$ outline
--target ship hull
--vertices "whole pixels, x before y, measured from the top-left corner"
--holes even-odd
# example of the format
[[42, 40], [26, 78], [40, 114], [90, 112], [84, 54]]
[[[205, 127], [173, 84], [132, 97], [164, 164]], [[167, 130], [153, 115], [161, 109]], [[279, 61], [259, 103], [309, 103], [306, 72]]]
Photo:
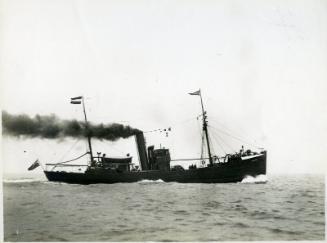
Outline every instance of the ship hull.
[[224, 163], [215, 164], [211, 167], [200, 168], [176, 171], [165, 171], [153, 170], [129, 172], [119, 172], [114, 170], [94, 169], [89, 170], [84, 173], [73, 173], [61, 171], [45, 171], [45, 174], [49, 181], [63, 182], [67, 183], [82, 184], [107, 183], [129, 183], [144, 180], [162, 180], [166, 182], [195, 183], [229, 183], [242, 181], [247, 176], [254, 176], [266, 174], [266, 153], [256, 157], [243, 160], [241, 159]]

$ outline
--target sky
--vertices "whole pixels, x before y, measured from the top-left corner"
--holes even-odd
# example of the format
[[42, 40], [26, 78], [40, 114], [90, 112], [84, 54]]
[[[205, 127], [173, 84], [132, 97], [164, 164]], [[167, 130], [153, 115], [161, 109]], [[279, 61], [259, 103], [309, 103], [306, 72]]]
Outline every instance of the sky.
[[[242, 144], [223, 133], [229, 130], [268, 151], [268, 173], [322, 173], [326, 172], [327, 146], [327, 1], [275, 0], [260, 1], [256, 0], [206, 0], [202, 1], [144, 0], [137, 1], [99, 0], [2, 0], [1, 4], [0, 51], [1, 108], [12, 114], [44, 115], [55, 114], [63, 119], [83, 119], [81, 107], [69, 104], [70, 97], [82, 95], [86, 98], [86, 108], [89, 120], [94, 123], [118, 122], [147, 131], [163, 128], [173, 127], [168, 136], [159, 132], [145, 133], [148, 145], [169, 147], [173, 159], [199, 157], [201, 140], [200, 123], [196, 118], [202, 112], [198, 97], [187, 94], [201, 88], [213, 140], [221, 142], [213, 150], [219, 155], [239, 149]], [[14, 138], [2, 136], [2, 168], [4, 173], [25, 172], [28, 165], [39, 157], [42, 163], [56, 162], [73, 157], [85, 152], [85, 141], [76, 141], [69, 138], [62, 140], [30, 139]], [[101, 151], [114, 156], [120, 156], [129, 153], [138, 161], [134, 139], [130, 138], [115, 143], [94, 141], [95, 151]]]

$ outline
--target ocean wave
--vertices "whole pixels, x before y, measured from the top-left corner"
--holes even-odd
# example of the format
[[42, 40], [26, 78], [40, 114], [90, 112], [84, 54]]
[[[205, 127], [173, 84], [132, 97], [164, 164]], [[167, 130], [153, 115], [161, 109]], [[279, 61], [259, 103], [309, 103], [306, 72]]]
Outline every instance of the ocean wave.
[[43, 179], [31, 178], [21, 178], [19, 179], [3, 179], [3, 182], [6, 183], [27, 183], [38, 182], [42, 182], [47, 181]]
[[[153, 180], [141, 180], [137, 183], [95, 184], [86, 186], [75, 184], [48, 182], [40, 182], [20, 184], [5, 184], [3, 199], [3, 214], [6, 220], [6, 226], [4, 230], [4, 241], [8, 242], [21, 241], [58, 241], [63, 240], [79, 242], [92, 241], [108, 241], [112, 242], [133, 241], [176, 241], [176, 237], [181, 241], [185, 242], [210, 240], [215, 241], [280, 241], [297, 240], [316, 241], [325, 239], [325, 216], [324, 197], [325, 193], [324, 178], [319, 178], [311, 183], [307, 183], [309, 179], [305, 177], [298, 178], [279, 176], [268, 176], [270, 181], [266, 184], [212, 184], [164, 182]], [[317, 193], [315, 198], [301, 197], [301, 192]], [[20, 176], [15, 179], [30, 178], [40, 178], [35, 176]], [[63, 239], [52, 238], [58, 235], [58, 230], [62, 232]], [[290, 198], [293, 193], [299, 194], [295, 199]], [[21, 233], [17, 236], [15, 232], [18, 227]], [[287, 204], [290, 199], [296, 203]], [[283, 188], [283, 193], [275, 189]], [[94, 209], [98, 212], [94, 218]], [[57, 208], [50, 207], [57, 204]], [[22, 231], [20, 227], [26, 225]], [[44, 232], [40, 236], [40, 229]]]
[[255, 177], [250, 176], [246, 176], [241, 182], [242, 183], [247, 183], [251, 184], [253, 183], [258, 184], [265, 183], [269, 180], [268, 179], [266, 175], [259, 175]]

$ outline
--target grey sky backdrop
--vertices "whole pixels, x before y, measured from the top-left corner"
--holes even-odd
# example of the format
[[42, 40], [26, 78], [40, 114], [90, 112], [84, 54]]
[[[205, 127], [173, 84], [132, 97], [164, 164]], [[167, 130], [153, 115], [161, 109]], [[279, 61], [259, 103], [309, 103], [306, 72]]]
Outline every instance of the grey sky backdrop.
[[[186, 94], [201, 88], [208, 113], [209, 125], [219, 129], [227, 128], [268, 150], [268, 173], [324, 173], [327, 154], [327, 1], [276, 0], [266, 1], [207, 0], [201, 1], [146, 0], [134, 1], [97, 0], [93, 1], [51, 0], [9, 0], [1, 2], [2, 25], [0, 35], [1, 71], [1, 108], [13, 114], [24, 113], [31, 115], [54, 113], [64, 119], [83, 119], [80, 106], [69, 105], [69, 97], [80, 95], [86, 96], [88, 119], [93, 122], [122, 122], [146, 131], [159, 128], [173, 127], [168, 138], [161, 133], [146, 133], [147, 143], [170, 147], [173, 158], [198, 157], [200, 152], [199, 120], [193, 119], [200, 114], [199, 98]], [[85, 152], [85, 141], [79, 141], [73, 149], [74, 140], [55, 141], [36, 139], [23, 140], [3, 137], [2, 158], [4, 172], [24, 172], [29, 164], [36, 158], [40, 158], [41, 162], [57, 162]], [[134, 138], [115, 143], [94, 141], [95, 150], [117, 156], [130, 152], [137, 159]], [[226, 136], [218, 133], [219, 138], [238, 149], [241, 144]], [[217, 146], [215, 152], [223, 154], [221, 147]], [[227, 145], [223, 149], [230, 153]]]

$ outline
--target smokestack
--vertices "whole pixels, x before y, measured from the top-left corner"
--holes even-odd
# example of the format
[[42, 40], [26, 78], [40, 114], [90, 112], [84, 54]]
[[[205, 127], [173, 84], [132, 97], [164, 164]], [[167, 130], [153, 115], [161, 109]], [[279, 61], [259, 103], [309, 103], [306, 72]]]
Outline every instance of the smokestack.
[[135, 138], [137, 146], [138, 152], [141, 168], [143, 170], [148, 170], [149, 168], [148, 163], [148, 159], [147, 155], [146, 150], [145, 140], [143, 132], [139, 132], [135, 134]]

